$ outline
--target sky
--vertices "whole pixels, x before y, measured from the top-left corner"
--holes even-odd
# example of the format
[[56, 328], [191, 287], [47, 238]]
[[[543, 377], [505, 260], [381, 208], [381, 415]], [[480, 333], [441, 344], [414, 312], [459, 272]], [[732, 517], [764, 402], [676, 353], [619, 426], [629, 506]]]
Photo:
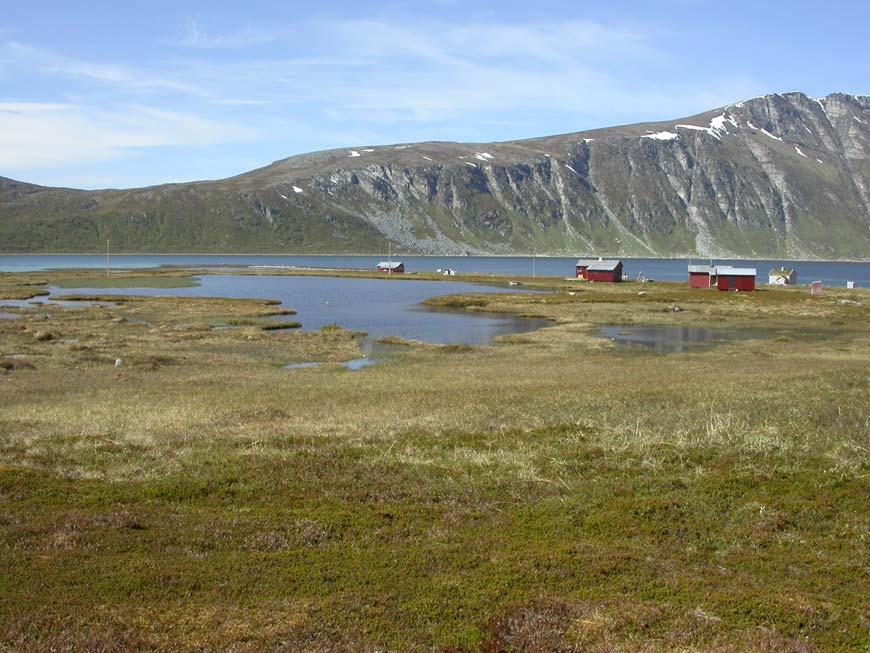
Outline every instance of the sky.
[[487, 142], [556, 134], [637, 122], [681, 118], [753, 96], [797, 90], [819, 97], [832, 92], [870, 93], [870, 2], [754, 2], [533, 0], [377, 2], [207, 1], [53, 2], [0, 0], [0, 175], [39, 184], [89, 188], [129, 187], [232, 176], [295, 154], [334, 148], [435, 140]]

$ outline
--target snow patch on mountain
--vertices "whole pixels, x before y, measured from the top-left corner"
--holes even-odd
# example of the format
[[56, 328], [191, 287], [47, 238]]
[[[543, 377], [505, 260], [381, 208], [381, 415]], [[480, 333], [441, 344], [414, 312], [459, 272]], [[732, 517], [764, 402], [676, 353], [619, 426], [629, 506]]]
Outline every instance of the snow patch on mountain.
[[726, 131], [727, 133], [726, 123], [728, 119], [724, 113], [723, 115], [713, 118], [710, 123], [710, 129], [717, 131]]
[[[661, 131], [663, 132], [654, 133], [641, 136], [641, 138], [649, 138], [654, 140], [665, 141], [670, 141], [674, 140], [678, 138], [678, 134], [671, 132], [665, 131]], [[678, 128], [681, 125], [677, 125]]]
[[717, 139], [721, 141], [721, 133], [728, 134], [727, 123], [731, 123], [735, 128], [740, 126], [731, 118], [726, 113], [711, 119], [709, 127], [705, 127], [696, 125], [684, 124], [677, 124], [674, 128], [679, 128], [705, 132]]
[[695, 125], [683, 124], [677, 124], [674, 128], [681, 129], [685, 129], [690, 130], [701, 131], [707, 133], [712, 136], [718, 140], [721, 140], [721, 138], [717, 132], [717, 131], [710, 127], [704, 127]]

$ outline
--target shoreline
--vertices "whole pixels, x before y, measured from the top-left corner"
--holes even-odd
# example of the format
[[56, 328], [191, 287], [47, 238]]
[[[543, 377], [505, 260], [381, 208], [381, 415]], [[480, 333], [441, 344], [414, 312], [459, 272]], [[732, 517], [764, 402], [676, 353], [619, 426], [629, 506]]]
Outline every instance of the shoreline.
[[[778, 261], [800, 263], [831, 263], [870, 264], [870, 258], [863, 259], [777, 258], [730, 256], [726, 255], [713, 257], [697, 255], [653, 256], [626, 256], [606, 254], [601, 258], [617, 258], [623, 260], [678, 261], [709, 260], [758, 261]], [[287, 257], [348, 258], [378, 258], [383, 254], [310, 254], [288, 253], [225, 253], [203, 252], [121, 252], [117, 253], [111, 252], [111, 258], [122, 257], [145, 256], [151, 257], [166, 256], [238, 257]], [[545, 254], [475, 254], [471, 255], [453, 254], [400, 254], [393, 254], [393, 258], [421, 258], [442, 259], [446, 258], [467, 259], [555, 259], [594, 258], [599, 254], [579, 254], [567, 255]], [[105, 257], [105, 253], [67, 252], [14, 252], [8, 253], [0, 252], [0, 257], [35, 256]]]

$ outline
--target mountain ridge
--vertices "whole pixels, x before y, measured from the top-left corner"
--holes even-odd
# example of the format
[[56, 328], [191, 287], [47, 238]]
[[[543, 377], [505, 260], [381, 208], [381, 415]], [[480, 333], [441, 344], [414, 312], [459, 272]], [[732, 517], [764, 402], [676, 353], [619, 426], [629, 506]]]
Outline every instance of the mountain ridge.
[[0, 251], [93, 251], [109, 238], [119, 249], [156, 252], [189, 251], [215, 252], [372, 253], [383, 251], [388, 241], [404, 252], [424, 254], [507, 254], [535, 250], [547, 254], [600, 253], [642, 256], [718, 256], [859, 259], [870, 257], [870, 96], [833, 93], [821, 99], [794, 92], [748, 99], [681, 119], [627, 125], [495, 143], [428, 142], [342, 148], [291, 156], [254, 170], [223, 179], [124, 189], [86, 190], [54, 188], [0, 178]]

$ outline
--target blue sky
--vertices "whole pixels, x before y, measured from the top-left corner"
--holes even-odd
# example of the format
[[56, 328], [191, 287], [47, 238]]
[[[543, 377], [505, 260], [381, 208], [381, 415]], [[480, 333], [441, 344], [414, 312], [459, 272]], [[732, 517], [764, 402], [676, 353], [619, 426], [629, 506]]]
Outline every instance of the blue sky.
[[244, 3], [196, 2], [3, 2], [0, 14], [0, 175], [38, 183], [89, 188], [124, 187], [230, 176], [294, 154], [329, 148], [427, 140], [495, 141], [567, 132], [626, 123], [682, 117], [766, 92], [801, 90], [817, 97], [835, 91], [870, 93], [870, 2], [700, 2], [693, 0], [646, 2], [521, 1], [341, 2], [248, 1]]

